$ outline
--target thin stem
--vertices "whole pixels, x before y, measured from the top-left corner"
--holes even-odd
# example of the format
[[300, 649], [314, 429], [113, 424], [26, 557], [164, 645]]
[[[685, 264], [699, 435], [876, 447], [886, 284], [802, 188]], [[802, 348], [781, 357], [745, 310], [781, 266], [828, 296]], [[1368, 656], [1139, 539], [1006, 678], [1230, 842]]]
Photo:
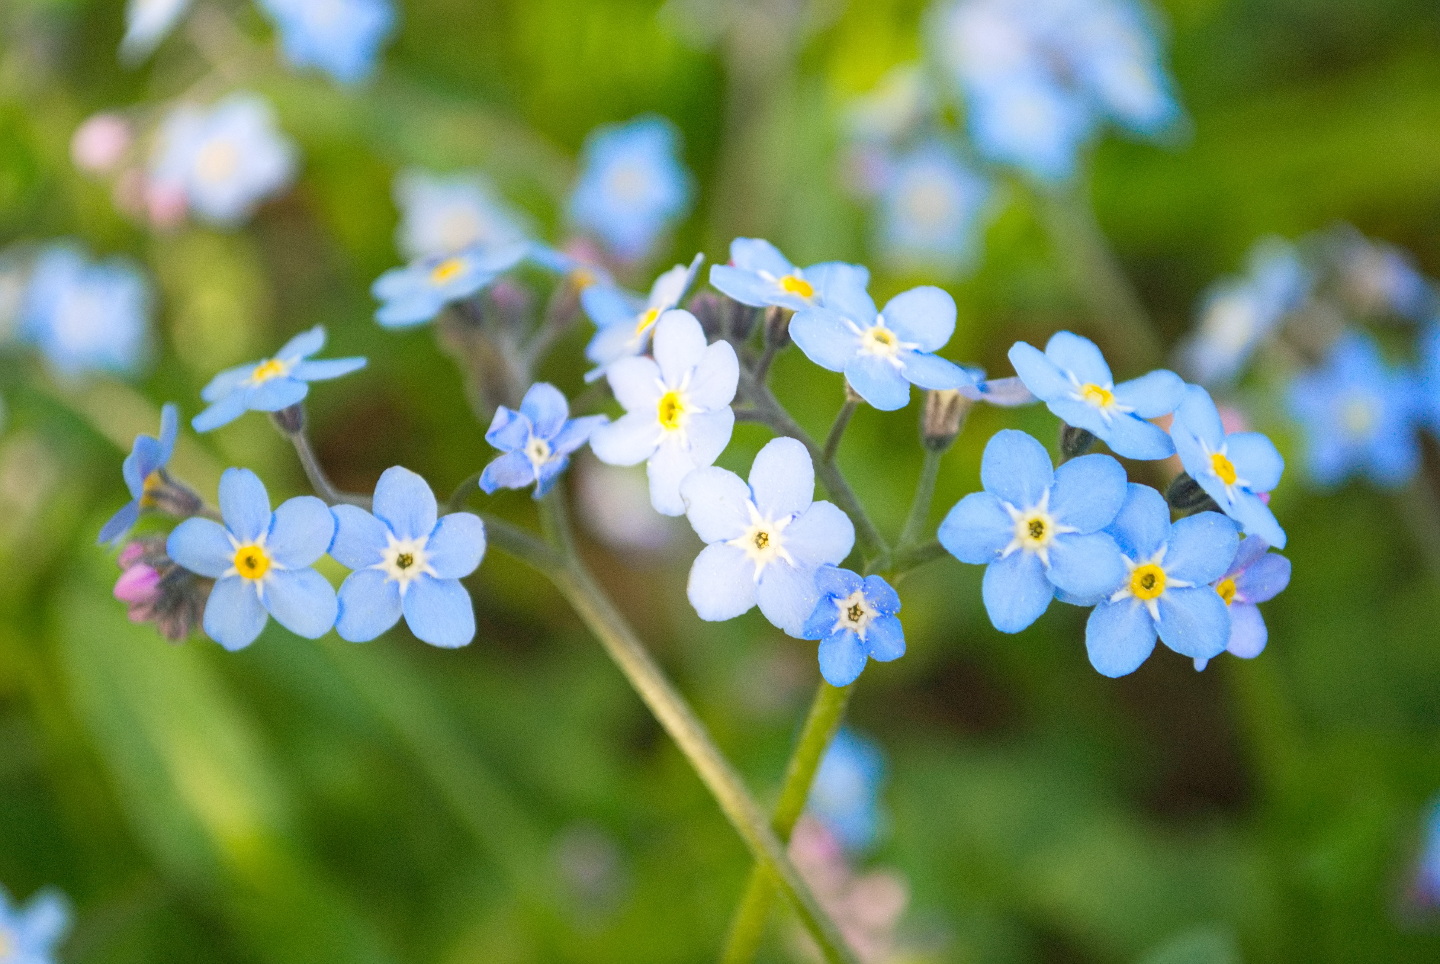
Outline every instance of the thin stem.
[[[821, 680], [795, 750], [788, 765], [784, 783], [771, 820], [771, 826], [779, 839], [787, 843], [808, 799], [810, 788], [824, 755], [840, 726], [853, 686], [837, 688]], [[767, 921], [775, 890], [774, 880], [760, 864], [753, 867], [747, 882], [745, 893], [733, 919], [725, 948], [720, 960], [724, 964], [748, 964], [755, 958]]]
[[893, 556], [889, 573], [893, 576], [899, 576], [932, 561], [945, 557], [947, 552], [937, 539], [933, 539], [921, 545], [900, 549]]
[[303, 414], [300, 425], [295, 431], [290, 431], [276, 423], [282, 434], [289, 439], [296, 451], [299, 461], [312, 488], [321, 499], [330, 505], [345, 504], [353, 505], [368, 509], [372, 501], [369, 497], [340, 490], [329, 480], [314, 451], [303, 423]]
[[548, 576], [562, 568], [565, 563], [564, 557], [552, 547], [523, 529], [493, 515], [480, 514], [485, 526], [488, 544], [519, 559]]
[[526, 372], [533, 372], [553, 344], [565, 335], [578, 315], [578, 293], [573, 282], [568, 276], [558, 282], [547, 304], [542, 324], [521, 349], [520, 356]]
[[827, 436], [822, 455], [822, 460], [829, 463], [834, 462], [844, 434], [859, 403], [856, 399], [847, 398], [838, 413]]
[[468, 476], [454, 489], [444, 505], [446, 512], [454, 512], [462, 510], [468, 503], [469, 497], [476, 489], [483, 473], [483, 469]]
[[761, 324], [765, 325], [764, 340], [764, 346], [760, 357], [753, 368], [753, 376], [757, 383], [765, 383], [768, 377], [769, 370], [781, 347], [780, 339], [773, 337], [769, 324], [768, 313], [762, 317]]
[[912, 503], [898, 543], [899, 551], [903, 551], [918, 539], [926, 528], [934, 498], [934, 494], [943, 452], [927, 448], [925, 454]]

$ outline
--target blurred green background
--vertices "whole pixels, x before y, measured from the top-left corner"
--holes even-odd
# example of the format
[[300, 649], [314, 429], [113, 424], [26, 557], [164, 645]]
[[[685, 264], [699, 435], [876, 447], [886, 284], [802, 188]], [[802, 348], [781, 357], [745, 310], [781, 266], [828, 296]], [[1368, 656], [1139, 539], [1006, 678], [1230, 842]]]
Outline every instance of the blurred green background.
[[[248, 5], [232, 11], [254, 46], [201, 49], [183, 30], [140, 70], [117, 64], [123, 5], [115, 0], [4, 0], [0, 17], [0, 244], [75, 236], [97, 253], [127, 252], [145, 264], [160, 288], [160, 363], [139, 386], [55, 381], [22, 352], [0, 359], [6, 414], [0, 462], [0, 882], [20, 896], [54, 883], [77, 903], [71, 962], [437, 962], [687, 962], [713, 959], [749, 865], [745, 851], [681, 756], [548, 584], [495, 551], [471, 580], [481, 633], [464, 652], [431, 651], [400, 630], [367, 646], [296, 639], [273, 625], [254, 647], [233, 655], [199, 637], [177, 648], [129, 622], [109, 592], [117, 570], [93, 534], [122, 500], [120, 448], [172, 398], [191, 416], [207, 378], [318, 322], [329, 326], [333, 354], [367, 354], [370, 368], [311, 396], [318, 448], [339, 484], [367, 491], [384, 467], [404, 463], [445, 491], [491, 458], [453, 369], [427, 332], [385, 333], [371, 322], [370, 280], [396, 263], [391, 177], [402, 166], [483, 169], [542, 225], [553, 226], [581, 139], [593, 126], [654, 110], [680, 124], [699, 205], [653, 270], [702, 250], [715, 262], [736, 233], [766, 235], [798, 262], [868, 258], [866, 216], [839, 188], [837, 111], [918, 50], [921, 2], [834, 0], [822, 26], [790, 48], [689, 38], [645, 0], [410, 0], [379, 79], [351, 93], [276, 65], [271, 37]], [[1440, 960], [1440, 935], [1402, 908], [1425, 801], [1440, 788], [1440, 585], [1404, 503], [1359, 485], [1318, 497], [1292, 472], [1274, 504], [1290, 533], [1294, 583], [1266, 609], [1271, 647], [1254, 662], [1222, 657], [1202, 674], [1163, 649], [1128, 679], [1104, 680], [1085, 661], [1082, 611], [1060, 606], [1016, 638], [993, 632], [980, 606], [979, 569], [943, 561], [905, 581], [906, 658], [865, 672], [850, 717], [888, 753], [887, 833], [867, 863], [901, 873], [912, 895], [901, 929], [912, 960], [972, 962], [1328, 962]], [[1431, 0], [1167, 0], [1172, 65], [1191, 130], [1163, 148], [1111, 137], [1096, 150], [1091, 187], [1099, 219], [1168, 344], [1188, 329], [1199, 294], [1266, 233], [1294, 237], [1341, 220], [1410, 249], [1429, 273], [1440, 273], [1440, 11]], [[304, 157], [300, 184], [241, 232], [145, 233], [116, 212], [107, 187], [74, 171], [69, 136], [90, 113], [170, 98], [215, 69], [269, 95]], [[784, 638], [755, 613], [724, 625], [698, 622], [682, 592], [695, 540], [683, 530], [665, 551], [585, 551], [761, 799], [771, 800], [817, 675], [813, 645]], [[944, 281], [960, 303], [961, 325], [947, 354], [1007, 375], [1005, 348], [1067, 326], [1094, 332], [1030, 194], [1016, 183], [987, 234], [982, 267], [967, 280], [876, 276], [880, 298], [918, 281]], [[899, 529], [920, 460], [911, 410], [857, 415], [841, 462], [887, 532]], [[304, 475], [261, 416], [183, 443], [176, 467], [208, 494], [226, 464], [256, 468], [277, 498], [304, 492]], [[982, 442], [1002, 424], [1053, 433], [1048, 413], [984, 410], [945, 461], [936, 515], [976, 486]], [[791, 353], [778, 361], [782, 393], [811, 432], [822, 433], [839, 401], [838, 380]], [[574, 394], [582, 371], [578, 331], [546, 375]], [[1262, 383], [1244, 397], [1262, 427], [1293, 443]], [[721, 464], [743, 468], [766, 436], [743, 427]], [[520, 522], [534, 519], [528, 495], [507, 492], [490, 505]], [[762, 100], [736, 95], [744, 72], [765, 77]], [[778, 927], [766, 960], [790, 960], [791, 944]]]

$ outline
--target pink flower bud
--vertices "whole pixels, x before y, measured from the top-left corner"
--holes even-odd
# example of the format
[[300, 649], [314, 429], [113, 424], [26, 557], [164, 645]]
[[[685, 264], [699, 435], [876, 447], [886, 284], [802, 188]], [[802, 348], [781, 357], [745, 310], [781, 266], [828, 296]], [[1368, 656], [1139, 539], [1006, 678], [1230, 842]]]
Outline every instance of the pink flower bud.
[[149, 565], [137, 564], [126, 569], [116, 582], [113, 595], [119, 600], [130, 604], [141, 604], [151, 602], [157, 596], [160, 579], [160, 573]]
[[122, 570], [128, 569], [135, 565], [144, 555], [146, 548], [144, 543], [136, 541], [126, 544], [119, 554], [117, 562]]
[[72, 137], [70, 148], [73, 162], [79, 169], [96, 175], [108, 173], [118, 165], [130, 147], [133, 140], [133, 134], [130, 124], [117, 114], [102, 113], [90, 117], [79, 126]]
[[146, 185], [145, 194], [147, 212], [153, 227], [162, 230], [168, 230], [179, 226], [186, 216], [187, 208], [187, 200], [184, 191], [177, 186], [154, 182]]

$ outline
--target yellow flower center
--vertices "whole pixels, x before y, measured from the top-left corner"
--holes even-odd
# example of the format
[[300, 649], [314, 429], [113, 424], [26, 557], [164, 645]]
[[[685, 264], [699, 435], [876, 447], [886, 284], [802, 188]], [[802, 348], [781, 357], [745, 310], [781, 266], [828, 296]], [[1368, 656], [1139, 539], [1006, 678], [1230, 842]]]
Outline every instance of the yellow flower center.
[[1228, 607], [1232, 604], [1236, 595], [1237, 589], [1234, 578], [1226, 578], [1215, 585], [1216, 591]]
[[452, 281], [465, 270], [465, 260], [456, 256], [441, 261], [432, 268], [430, 274], [430, 282], [435, 285], [443, 285]]
[[[164, 479], [159, 469], [149, 474], [142, 483], [142, 491], [138, 501], [142, 508], [153, 508], [156, 504], [155, 493], [164, 486]], [[0, 954], [0, 963], [5, 958]]]
[[1234, 465], [1223, 453], [1212, 453], [1210, 457], [1213, 473], [1227, 486], [1234, 485], [1238, 477]]
[[1164, 570], [1156, 564], [1150, 563], [1135, 568], [1130, 575], [1130, 590], [1136, 598], [1146, 601], [1156, 599], [1164, 593], [1166, 585], [1166, 576]]
[[850, 605], [846, 611], [846, 615], [850, 622], [855, 623], [861, 622], [865, 615], [865, 610], [863, 606], [857, 602]]
[[269, 359], [257, 365], [252, 372], [250, 379], [251, 383], [257, 385], [278, 377], [288, 374], [290, 366], [284, 362], [277, 359]]
[[262, 547], [258, 545], [252, 544], [243, 546], [237, 550], [233, 559], [233, 564], [241, 577], [251, 580], [258, 580], [263, 578], [271, 568], [272, 564], [271, 559]]
[[582, 267], [574, 270], [570, 276], [572, 284], [577, 291], [582, 291], [598, 283], [598, 278], [595, 273], [588, 269]]
[[814, 296], [814, 287], [804, 278], [791, 274], [779, 278], [779, 285], [784, 292], [797, 295], [808, 300]]
[[686, 407], [680, 392], [672, 390], [662, 395], [659, 400], [657, 408], [658, 420], [662, 428], [668, 431], [675, 431], [681, 428], [686, 411]]
[[896, 354], [899, 346], [899, 340], [895, 333], [883, 324], [877, 324], [864, 331], [862, 338], [862, 348], [872, 354], [888, 357]]
[[1373, 406], [1367, 398], [1357, 396], [1347, 400], [1341, 409], [1341, 422], [1349, 434], [1356, 437], [1365, 437], [1371, 435], [1376, 422], [1376, 414]]
[[642, 335], [655, 324], [658, 319], [660, 312], [660, 308], [650, 308], [639, 317], [635, 330], [635, 334], [637, 337]]
[[1107, 408], [1113, 405], [1115, 400], [1114, 395], [1111, 390], [1094, 383], [1087, 383], [1081, 387], [1080, 393], [1084, 401], [1098, 408]]
[[197, 162], [197, 171], [202, 180], [212, 183], [222, 182], [232, 177], [237, 170], [239, 157], [235, 147], [228, 139], [210, 142], [202, 151]]
[[1015, 518], [1015, 537], [1021, 548], [1034, 552], [1046, 548], [1053, 539], [1054, 533], [1050, 518], [1044, 511], [1033, 511]]
[[756, 531], [753, 535], [753, 541], [756, 549], [763, 550], [769, 546], [770, 536], [768, 532], [762, 530]]
[[402, 570], [410, 568], [414, 563], [415, 559], [413, 553], [403, 552], [396, 555], [395, 566]]

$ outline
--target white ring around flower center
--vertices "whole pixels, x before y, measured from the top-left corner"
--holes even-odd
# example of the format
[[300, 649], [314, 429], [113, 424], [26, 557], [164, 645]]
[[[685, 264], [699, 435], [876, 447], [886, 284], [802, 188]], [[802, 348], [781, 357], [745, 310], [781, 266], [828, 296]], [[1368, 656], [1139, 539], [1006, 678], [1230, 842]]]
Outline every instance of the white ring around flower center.
[[383, 549], [381, 562], [372, 567], [385, 573], [387, 580], [397, 582], [402, 596], [410, 584], [422, 575], [437, 575], [430, 565], [426, 550], [428, 536], [409, 539], [397, 539], [393, 533], [387, 533], [387, 547]]
[[751, 500], [746, 502], [750, 521], [743, 534], [727, 543], [741, 549], [755, 566], [755, 582], [759, 582], [766, 567], [778, 560], [794, 565], [794, 561], [785, 546], [784, 531], [794, 519], [794, 515], [787, 515], [777, 519], [766, 519]]
[[[1129, 598], [1146, 607], [1152, 619], [1158, 622], [1160, 618], [1158, 602], [1171, 588], [1189, 588], [1194, 586], [1192, 582], [1174, 578], [1162, 564], [1169, 545], [1163, 545], [1148, 559], [1133, 560], [1122, 554], [1127, 571], [1126, 577], [1120, 588], [1111, 594], [1109, 601], [1113, 603]], [[1153, 596], [1137, 594], [1136, 589], [1137, 576], [1142, 575], [1144, 571], [1152, 568], [1159, 570], [1158, 591]]]
[[854, 631], [862, 642], [865, 640], [870, 625], [878, 615], [866, 599], [862, 586], [846, 597], [833, 599], [837, 610], [836, 620], [832, 632], [847, 630]]
[[540, 468], [552, 458], [553, 453], [547, 440], [532, 434], [524, 445], [523, 452], [530, 461], [537, 473]]
[[1074, 527], [1061, 524], [1048, 509], [1051, 490], [1047, 489], [1036, 504], [1022, 509], [1002, 500], [1001, 504], [1011, 519], [1014, 528], [1011, 541], [1002, 552], [1001, 558], [1007, 557], [1017, 551], [1032, 553], [1038, 556], [1043, 565], [1049, 567], [1049, 549], [1058, 535], [1080, 531]]

